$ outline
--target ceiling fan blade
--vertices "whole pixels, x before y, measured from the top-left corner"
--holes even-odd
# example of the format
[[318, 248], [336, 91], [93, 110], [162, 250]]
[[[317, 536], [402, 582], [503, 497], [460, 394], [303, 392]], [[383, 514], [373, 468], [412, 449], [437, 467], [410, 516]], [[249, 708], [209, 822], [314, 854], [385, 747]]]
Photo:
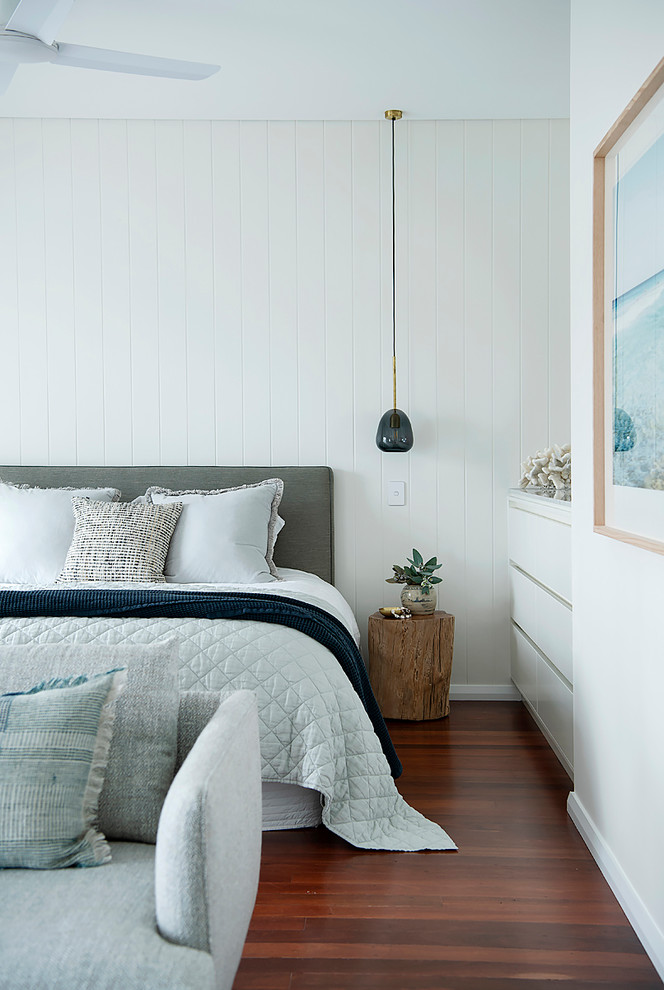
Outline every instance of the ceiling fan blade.
[[10, 30], [17, 31], [38, 38], [47, 44], [51, 44], [55, 38], [62, 24], [65, 20], [75, 0], [20, 0], [5, 27]]
[[127, 73], [194, 80], [207, 78], [219, 70], [219, 66], [208, 64], [100, 49], [63, 43], [58, 45], [58, 53], [54, 60], [54, 64]]
[[6, 91], [12, 80], [18, 65], [6, 62], [0, 62], [0, 95]]

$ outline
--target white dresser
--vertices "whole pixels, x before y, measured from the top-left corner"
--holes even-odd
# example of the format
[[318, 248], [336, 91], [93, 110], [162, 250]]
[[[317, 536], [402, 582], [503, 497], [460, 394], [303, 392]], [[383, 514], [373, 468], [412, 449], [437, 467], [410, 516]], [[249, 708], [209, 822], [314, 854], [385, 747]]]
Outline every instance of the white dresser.
[[573, 777], [573, 693], [571, 563], [571, 503], [517, 490], [509, 492], [509, 562], [511, 617], [511, 676], [525, 703], [569, 775]]

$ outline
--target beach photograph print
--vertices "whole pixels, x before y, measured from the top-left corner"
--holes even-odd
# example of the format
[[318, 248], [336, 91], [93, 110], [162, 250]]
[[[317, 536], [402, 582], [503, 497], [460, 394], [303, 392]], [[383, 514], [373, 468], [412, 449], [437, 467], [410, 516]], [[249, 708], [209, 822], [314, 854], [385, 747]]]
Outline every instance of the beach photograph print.
[[660, 133], [644, 150], [640, 142], [638, 157], [627, 148], [617, 154], [613, 203], [614, 258], [612, 296], [613, 324], [613, 399], [614, 424], [613, 485], [624, 487], [664, 491], [664, 134]]

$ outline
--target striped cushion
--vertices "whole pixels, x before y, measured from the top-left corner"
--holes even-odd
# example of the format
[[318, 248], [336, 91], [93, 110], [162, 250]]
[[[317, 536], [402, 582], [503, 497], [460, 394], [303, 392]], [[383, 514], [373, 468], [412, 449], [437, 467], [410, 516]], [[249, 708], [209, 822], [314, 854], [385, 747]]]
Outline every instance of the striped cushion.
[[94, 866], [110, 861], [110, 849], [103, 835], [93, 825], [109, 752], [116, 699], [126, 680], [126, 667], [90, 677], [84, 675], [42, 683], [26, 693], [0, 695], [0, 867], [59, 868], [73, 865]]
[[182, 503], [163, 505], [99, 502], [83, 497], [73, 497], [71, 501], [76, 521], [73, 539], [58, 582], [100, 581], [151, 582], [164, 582], [164, 567], [171, 538], [182, 509]]

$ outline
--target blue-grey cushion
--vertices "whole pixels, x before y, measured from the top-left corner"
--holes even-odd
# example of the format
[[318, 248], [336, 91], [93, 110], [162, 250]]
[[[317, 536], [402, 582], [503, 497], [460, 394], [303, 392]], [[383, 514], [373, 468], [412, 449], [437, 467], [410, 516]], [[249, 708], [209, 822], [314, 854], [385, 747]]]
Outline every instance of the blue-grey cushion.
[[[177, 680], [179, 641], [175, 636], [149, 643], [126, 645], [106, 645], [95, 643], [0, 644], [0, 691], [23, 691], [42, 679], [79, 673], [97, 673], [116, 667], [126, 667], [128, 671], [127, 685], [118, 701], [107, 771], [99, 803], [99, 824], [106, 837], [155, 842], [161, 808], [173, 777], [177, 744], [178, 693]], [[90, 635], [94, 635], [94, 620], [90, 620]]]
[[112, 863], [98, 870], [39, 871], [7, 870], [0, 876], [0, 985], [3, 990], [214, 990], [213, 960], [209, 954], [169, 943], [157, 931], [154, 914], [154, 844], [111, 842]]
[[39, 684], [26, 693], [3, 694], [0, 698], [0, 866], [45, 869], [59, 868], [73, 865], [94, 866], [110, 861], [110, 851], [103, 835], [94, 825], [110, 747], [116, 698], [126, 682], [126, 669], [95, 675], [53, 680]]

